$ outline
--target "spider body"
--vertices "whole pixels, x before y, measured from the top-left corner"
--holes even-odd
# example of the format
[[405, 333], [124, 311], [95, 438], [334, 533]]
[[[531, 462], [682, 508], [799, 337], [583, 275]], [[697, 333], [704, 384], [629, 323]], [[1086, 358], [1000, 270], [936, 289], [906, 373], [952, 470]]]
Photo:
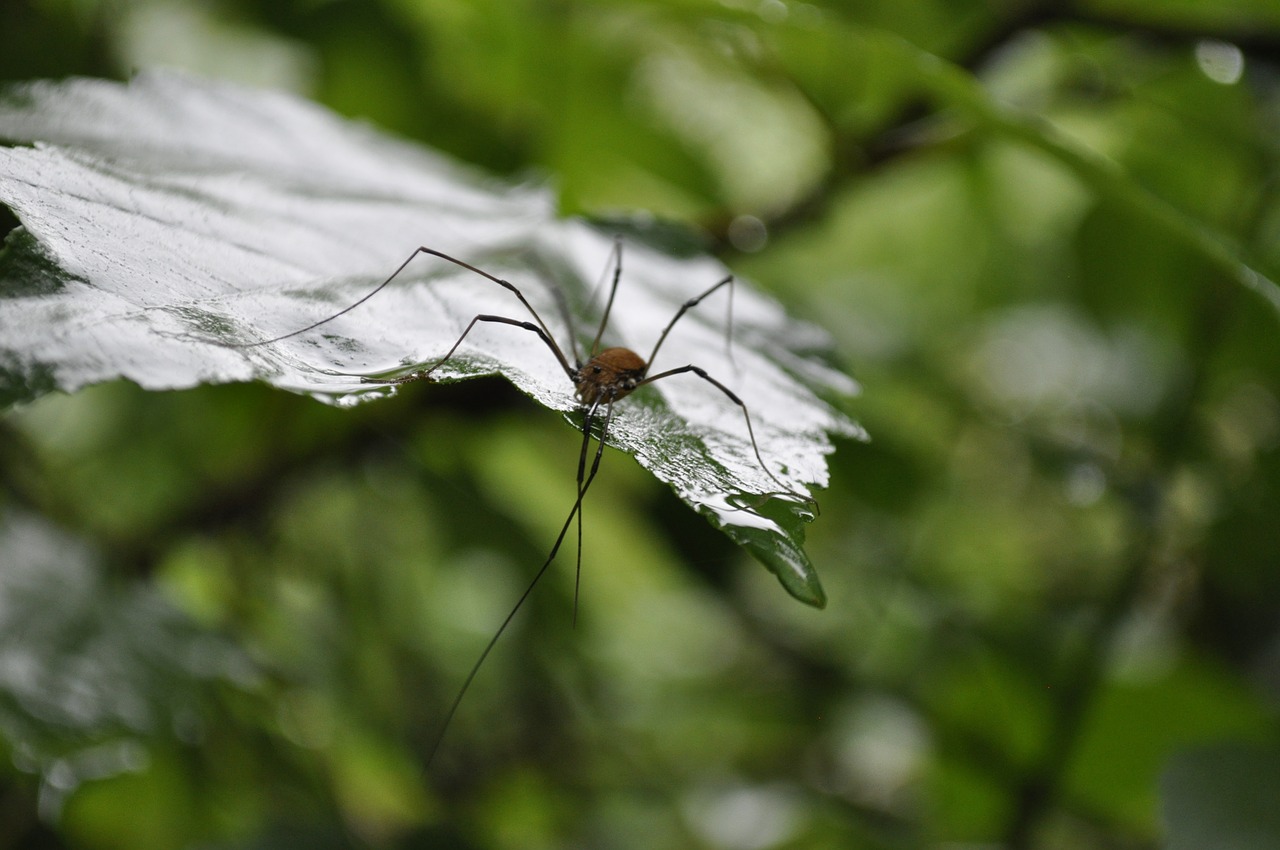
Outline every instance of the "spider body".
[[618, 347], [604, 349], [577, 369], [573, 377], [577, 399], [588, 407], [600, 404], [609, 404], [625, 397], [635, 390], [645, 379], [649, 365], [638, 355], [629, 349]]

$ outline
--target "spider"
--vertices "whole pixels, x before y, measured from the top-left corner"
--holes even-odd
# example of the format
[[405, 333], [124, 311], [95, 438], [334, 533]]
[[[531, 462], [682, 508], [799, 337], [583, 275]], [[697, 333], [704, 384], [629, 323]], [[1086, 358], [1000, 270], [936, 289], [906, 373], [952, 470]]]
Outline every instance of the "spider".
[[[506, 324], [534, 334], [545, 344], [573, 386], [582, 414], [582, 443], [577, 466], [575, 500], [545, 560], [474, 663], [447, 712], [424, 764], [429, 768], [458, 709], [485, 660], [554, 561], [576, 517], [578, 547], [574, 589], [573, 616], [576, 624], [581, 572], [582, 502], [598, 472], [616, 403], [644, 386], [679, 375], [691, 374], [713, 386], [741, 410], [754, 457], [763, 472], [781, 489], [779, 493], [817, 508], [812, 497], [792, 490], [770, 470], [760, 454], [748, 406], [729, 387], [693, 363], [650, 374], [650, 367], [676, 324], [685, 314], [722, 288], [729, 287], [730, 307], [726, 344], [731, 332], [733, 275], [728, 275], [695, 296], [683, 302], [661, 332], [646, 359], [626, 347], [601, 347], [622, 274], [621, 242], [616, 242], [611, 260], [613, 273], [601, 318], [586, 358], [581, 355], [570, 321], [570, 359], [540, 315], [517, 286], [457, 257], [423, 245], [417, 248], [383, 281], [349, 306], [303, 328], [270, 339], [237, 347], [259, 347], [305, 334], [361, 306], [397, 278], [419, 256], [428, 255], [452, 264], [511, 292], [533, 320], [483, 313], [473, 317], [447, 352], [427, 368], [394, 378], [361, 377], [363, 383], [398, 385], [422, 380], [433, 381], [436, 370], [449, 362], [478, 323]], [[593, 434], [598, 446], [591, 453]]]

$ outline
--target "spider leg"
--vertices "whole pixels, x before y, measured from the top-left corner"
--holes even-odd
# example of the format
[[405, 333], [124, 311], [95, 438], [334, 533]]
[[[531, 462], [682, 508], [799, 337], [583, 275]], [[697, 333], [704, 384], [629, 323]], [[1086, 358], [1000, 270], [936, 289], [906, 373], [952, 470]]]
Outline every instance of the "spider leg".
[[420, 246], [404, 260], [388, 277], [367, 293], [357, 300], [336, 313], [300, 329], [262, 341], [252, 343], [232, 345], [238, 348], [249, 348], [262, 346], [282, 341], [308, 332], [342, 316], [364, 303], [376, 295], [402, 273], [407, 266], [421, 253], [439, 254], [429, 249]]
[[698, 295], [684, 302], [660, 334], [646, 362], [652, 364], [658, 352], [675, 324], [691, 309], [722, 287], [729, 286], [729, 294], [728, 321], [726, 328], [726, 348], [732, 361], [731, 335], [732, 329], [732, 298], [734, 277], [729, 275]]
[[760, 453], [748, 407], [739, 396], [722, 383], [710, 375], [702, 368], [692, 364], [675, 368], [647, 377], [636, 385], [641, 386], [669, 377], [681, 374], [691, 373], [713, 385], [735, 404], [739, 407], [743, 414], [753, 453], [762, 471], [779, 486], [782, 492], [812, 506], [816, 512], [818, 508], [817, 502], [812, 496], [800, 493], [785, 484], [768, 468]]
[[587, 489], [597, 473], [603, 453], [607, 431], [613, 415], [613, 404], [611, 400], [606, 403], [605, 415], [598, 438], [598, 444], [589, 474], [584, 485], [584, 474], [586, 467], [586, 459], [590, 443], [591, 425], [595, 417], [600, 401], [593, 402], [588, 408], [584, 416], [582, 448], [580, 454], [576, 478], [578, 491], [577, 512], [577, 521], [578, 549], [575, 576], [573, 610], [573, 624], [576, 629], [576, 622], [580, 592], [583, 515], [582, 503]]
[[599, 402], [593, 402], [584, 413], [582, 429], [583, 437], [577, 468], [576, 479], [577, 501], [578, 508], [576, 524], [577, 538], [577, 552], [575, 568], [574, 591], [572, 614], [572, 624], [575, 629], [580, 591], [581, 565], [583, 542], [583, 487], [586, 459], [590, 446], [591, 427]]
[[[512, 292], [535, 320], [539, 334], [568, 373], [573, 373], [563, 352], [555, 342], [550, 330], [537, 312], [518, 287], [471, 264], [432, 248], [420, 246], [411, 253], [390, 275], [362, 297], [334, 314], [302, 328], [264, 341], [230, 346], [238, 348], [253, 348], [274, 343], [306, 333], [342, 316], [371, 299], [399, 276], [414, 259], [423, 254], [437, 257], [487, 279]], [[528, 324], [512, 320], [503, 320], [507, 323], [522, 326]]]
[[417, 380], [428, 379], [433, 372], [450, 359], [477, 323], [484, 322], [507, 324], [524, 329], [536, 334], [548, 347], [557, 358], [571, 381], [574, 379], [576, 372], [564, 358], [563, 354], [546, 331], [540, 326], [530, 322], [499, 316], [483, 314], [474, 317], [459, 337], [445, 355], [428, 368], [402, 377], [389, 380], [363, 378], [361, 382], [368, 383], [401, 384]]
[[[472, 667], [447, 712], [439, 733], [428, 754], [423, 769], [430, 766], [462, 701], [483, 664], [509, 625], [554, 561], [571, 525], [581, 509], [582, 499], [597, 473], [599, 465], [598, 453], [588, 475], [579, 488], [579, 493], [569, 514], [566, 518], [544, 563], [537, 572], [490, 640]], [[606, 422], [610, 419], [607, 412]]]
[[614, 268], [608, 296], [606, 302], [598, 328], [590, 349], [590, 356], [594, 357], [600, 351], [600, 343], [607, 327], [611, 311], [619, 284], [622, 271], [622, 243], [620, 238], [616, 238], [611, 255], [614, 260]]

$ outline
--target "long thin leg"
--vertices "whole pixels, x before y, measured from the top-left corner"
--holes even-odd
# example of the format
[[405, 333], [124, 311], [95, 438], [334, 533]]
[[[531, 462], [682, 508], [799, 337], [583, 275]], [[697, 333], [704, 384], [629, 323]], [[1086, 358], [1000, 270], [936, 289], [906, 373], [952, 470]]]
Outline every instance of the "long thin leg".
[[581, 364], [583, 360], [579, 351], [576, 325], [565, 294], [561, 287], [556, 286], [551, 288], [552, 295], [555, 299], [558, 310], [567, 330], [570, 344], [570, 351], [574, 364]]
[[428, 368], [396, 379], [386, 380], [363, 378], [364, 383], [378, 383], [399, 384], [428, 378], [430, 374], [450, 359], [474, 327], [479, 322], [488, 322], [512, 325], [535, 333], [544, 341], [556, 356], [569, 378], [573, 380], [576, 373], [564, 359], [563, 354], [543, 328], [530, 322], [499, 316], [482, 314], [473, 318], [461, 335], [445, 355]]
[[652, 364], [657, 354], [673, 327], [685, 314], [689, 310], [696, 306], [703, 300], [724, 286], [730, 285], [728, 321], [726, 328], [726, 347], [730, 352], [731, 358], [732, 306], [732, 298], [734, 277], [729, 275], [698, 295], [685, 301], [661, 333], [646, 362]]
[[620, 239], [615, 239], [613, 254], [616, 261], [609, 292], [604, 310], [595, 336], [590, 349], [590, 356], [594, 357], [600, 351], [600, 343], [607, 326], [622, 272], [622, 243]]
[[572, 619], [572, 624], [575, 629], [580, 591], [581, 565], [583, 545], [583, 486], [587, 454], [590, 448], [591, 430], [596, 410], [599, 404], [598, 400], [590, 405], [584, 413], [583, 424], [583, 439], [576, 474], [576, 486], [579, 506], [576, 523], [577, 541]]
[[675, 375], [691, 373], [712, 384], [741, 409], [747, 429], [753, 453], [760, 467], [781, 489], [785, 493], [813, 506], [817, 511], [817, 501], [811, 496], [800, 493], [786, 485], [770, 470], [760, 454], [748, 407], [735, 393], [700, 367], [690, 364], [645, 377], [637, 386], [642, 386]]
[[483, 277], [510, 291], [529, 312], [536, 322], [543, 338], [567, 371], [571, 369], [564, 354], [554, 340], [550, 330], [518, 287], [473, 265], [437, 250], [421, 246], [411, 253], [392, 274], [359, 299], [336, 313], [300, 329], [264, 341], [234, 346], [246, 348], [263, 346], [304, 334], [344, 315], [372, 298], [399, 276], [410, 263], [422, 253], [437, 257]]
[[600, 459], [598, 454], [585, 481], [581, 485], [573, 506], [557, 536], [547, 558], [492, 637], [472, 667], [449, 708], [438, 735], [429, 752], [423, 768], [430, 766], [462, 701], [483, 664], [501, 637], [554, 560], [574, 519], [580, 511], [583, 499], [598, 471]]
[[[573, 624], [575, 628], [580, 594], [581, 566], [583, 542], [583, 511], [582, 506], [586, 491], [584, 484], [585, 462], [590, 443], [591, 426], [595, 416], [595, 411], [601, 402], [597, 401], [588, 408], [584, 415], [583, 433], [584, 437], [577, 472], [578, 503], [577, 522], [577, 555], [575, 575], [573, 610]], [[598, 444], [587, 485], [593, 479], [600, 465], [608, 429], [613, 413], [613, 404], [610, 400], [606, 405], [606, 411], [598, 438]]]

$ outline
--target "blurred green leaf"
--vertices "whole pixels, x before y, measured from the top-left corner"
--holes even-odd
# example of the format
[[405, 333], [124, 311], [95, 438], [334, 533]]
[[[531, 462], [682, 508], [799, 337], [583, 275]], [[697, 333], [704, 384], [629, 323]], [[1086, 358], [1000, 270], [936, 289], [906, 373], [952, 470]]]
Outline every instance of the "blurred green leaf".
[[1172, 759], [1161, 778], [1162, 816], [1168, 850], [1198, 850], [1209, 847], [1219, 850], [1269, 850], [1280, 845], [1280, 808], [1275, 804], [1280, 798], [1280, 751], [1239, 744], [1218, 744], [1181, 752]]
[[[1180, 660], [1167, 674], [1156, 678], [1140, 668], [1135, 682], [1119, 678], [1106, 682], [1094, 708], [1095, 713], [1088, 730], [1078, 745], [1070, 779], [1072, 792], [1096, 808], [1133, 823], [1155, 820], [1157, 783], [1161, 769], [1171, 752], [1199, 741], [1226, 736], [1264, 737], [1272, 721], [1265, 705], [1211, 663], [1189, 658]], [[1115, 741], [1127, 741], [1127, 746], [1117, 747]], [[1159, 664], [1154, 658], [1146, 665]], [[1163, 651], [1149, 648], [1148, 653]]]
[[0, 515], [0, 550], [6, 554], [0, 575], [0, 733], [19, 744], [14, 757], [26, 768], [43, 776], [45, 804], [52, 812], [83, 783], [146, 770], [153, 755], [144, 742], [174, 735], [200, 736], [207, 704], [218, 684], [250, 689], [260, 673], [250, 658], [231, 642], [203, 632], [159, 594], [148, 588], [114, 588], [104, 573], [99, 555], [79, 540], [37, 517], [11, 511]]

